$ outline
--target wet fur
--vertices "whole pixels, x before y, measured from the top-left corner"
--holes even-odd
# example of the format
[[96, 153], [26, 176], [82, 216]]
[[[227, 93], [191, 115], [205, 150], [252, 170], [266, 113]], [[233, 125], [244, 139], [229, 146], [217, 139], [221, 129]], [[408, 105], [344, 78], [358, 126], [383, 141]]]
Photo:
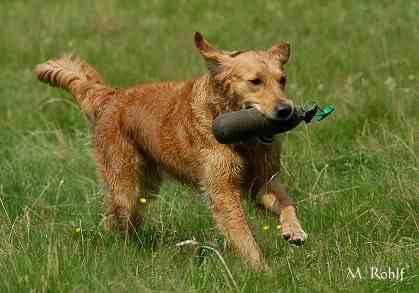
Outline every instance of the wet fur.
[[[125, 89], [116, 89], [108, 86], [93, 68], [76, 57], [67, 56], [38, 65], [35, 70], [38, 79], [54, 86], [62, 87], [72, 93], [80, 107], [90, 121], [94, 155], [105, 187], [105, 225], [107, 229], [117, 228], [125, 235], [136, 226], [145, 206], [139, 203], [139, 198], [158, 192], [164, 170], [180, 180], [199, 187], [209, 194], [211, 210], [216, 224], [231, 244], [255, 270], [265, 268], [262, 255], [253, 237], [246, 221], [241, 202], [244, 193], [250, 191], [261, 205], [276, 213], [281, 221], [284, 237], [292, 243], [301, 244], [306, 236], [299, 223], [294, 208], [278, 178], [280, 157], [279, 148], [274, 145], [255, 144], [220, 145], [211, 133], [212, 122], [220, 113], [240, 109], [243, 105], [252, 104], [268, 116], [278, 102], [290, 102], [281, 84], [284, 74], [282, 67], [289, 58], [289, 45], [279, 44], [266, 51], [227, 52], [214, 48], [198, 32], [195, 37], [196, 46], [208, 65], [209, 74], [187, 81], [139, 85]], [[253, 87], [247, 80], [254, 78], [251, 74], [258, 74], [266, 81], [262, 88]]]

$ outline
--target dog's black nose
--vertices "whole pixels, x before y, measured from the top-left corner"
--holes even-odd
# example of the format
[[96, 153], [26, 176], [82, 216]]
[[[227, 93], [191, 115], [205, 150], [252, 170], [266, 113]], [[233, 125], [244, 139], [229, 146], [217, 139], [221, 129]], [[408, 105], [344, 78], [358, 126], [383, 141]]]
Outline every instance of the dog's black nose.
[[278, 104], [274, 109], [274, 115], [275, 119], [281, 120], [285, 120], [289, 118], [292, 114], [293, 110], [293, 108], [291, 105], [287, 104]]

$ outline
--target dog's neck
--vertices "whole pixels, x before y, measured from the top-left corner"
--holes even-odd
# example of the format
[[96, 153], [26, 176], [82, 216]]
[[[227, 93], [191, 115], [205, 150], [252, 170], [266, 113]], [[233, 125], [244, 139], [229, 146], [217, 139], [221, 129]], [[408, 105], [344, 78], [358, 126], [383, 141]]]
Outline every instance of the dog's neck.
[[[240, 110], [238, 105], [230, 104], [228, 102], [234, 99], [230, 99], [222, 93], [211, 76], [207, 74], [192, 81], [193, 82], [191, 94], [191, 106], [193, 115], [198, 123], [199, 124], [194, 127], [203, 133], [207, 133], [212, 131], [212, 126], [214, 119], [223, 113]], [[261, 152], [268, 152], [272, 150], [272, 145], [254, 144], [256, 143], [246, 144], [240, 144], [234, 145], [234, 148], [244, 154], [252, 154], [256, 147]]]
[[229, 97], [227, 92], [223, 89], [219, 85], [209, 73], [205, 75], [200, 77], [195, 80], [193, 89], [192, 94], [193, 103], [199, 105], [200, 108], [194, 107], [196, 109], [205, 109], [205, 111], [211, 120], [215, 119], [219, 115], [223, 113], [240, 110], [238, 106], [234, 101], [235, 99]]

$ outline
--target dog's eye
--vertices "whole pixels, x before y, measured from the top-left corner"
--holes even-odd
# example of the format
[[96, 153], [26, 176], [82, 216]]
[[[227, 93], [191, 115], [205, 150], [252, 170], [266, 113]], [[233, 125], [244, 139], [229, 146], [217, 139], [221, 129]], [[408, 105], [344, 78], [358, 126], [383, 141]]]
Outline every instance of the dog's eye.
[[285, 87], [287, 81], [287, 77], [285, 76], [281, 76], [281, 78], [279, 80], [279, 84], [283, 87]]
[[250, 83], [254, 85], [258, 85], [262, 84], [262, 80], [260, 78], [257, 78], [249, 80]]

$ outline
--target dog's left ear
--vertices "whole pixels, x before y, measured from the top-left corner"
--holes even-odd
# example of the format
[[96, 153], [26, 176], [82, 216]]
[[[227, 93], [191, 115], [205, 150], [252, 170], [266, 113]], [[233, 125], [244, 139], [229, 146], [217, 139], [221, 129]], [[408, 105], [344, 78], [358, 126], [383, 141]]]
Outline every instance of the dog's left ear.
[[272, 48], [267, 51], [274, 55], [278, 56], [280, 61], [282, 64], [286, 64], [290, 56], [290, 47], [289, 43], [280, 43], [270, 47]]

